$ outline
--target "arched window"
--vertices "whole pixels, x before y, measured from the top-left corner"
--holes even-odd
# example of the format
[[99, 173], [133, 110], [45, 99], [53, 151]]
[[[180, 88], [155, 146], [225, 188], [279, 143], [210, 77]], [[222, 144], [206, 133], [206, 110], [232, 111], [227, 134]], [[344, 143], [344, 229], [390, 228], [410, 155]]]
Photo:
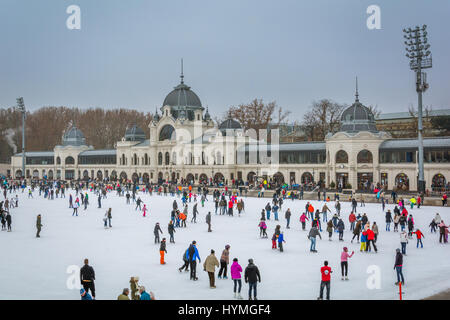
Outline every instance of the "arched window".
[[280, 172], [276, 172], [278, 173], [274, 174], [273, 178], [277, 184], [283, 184], [284, 182], [284, 175]]
[[336, 154], [336, 163], [340, 163], [338, 164], [344, 163], [348, 163], [348, 153], [343, 150], [339, 150]]
[[145, 153], [144, 158], [144, 163], [145, 165], [149, 165], [149, 159], [147, 153]]
[[217, 151], [216, 156], [216, 160], [215, 162], [217, 162], [214, 164], [218, 165], [222, 164], [222, 156], [220, 151]]
[[399, 173], [395, 178], [395, 184], [396, 188], [397, 188], [404, 191], [408, 191], [409, 189], [409, 179], [407, 175], [403, 173]]
[[251, 173], [250, 171], [247, 175], [247, 180], [249, 183], [253, 183], [256, 175], [256, 173], [251, 171]]
[[61, 158], [58, 156], [56, 159], [57, 166], [58, 165], [62, 164], [61, 163]]
[[69, 156], [67, 158], [66, 156], [65, 163], [67, 165], [75, 164], [75, 161], [73, 157]]
[[175, 140], [176, 138], [175, 130], [173, 127], [173, 126], [167, 124], [163, 126], [159, 134], [159, 141], [170, 140]]
[[165, 165], [169, 165], [170, 163], [170, 157], [169, 152], [166, 152], [165, 155]]
[[446, 190], [446, 185], [447, 185], [445, 176], [439, 173], [435, 175], [434, 175], [432, 179], [432, 183], [431, 186], [433, 191], [438, 192], [445, 192]]
[[134, 154], [133, 157], [133, 163], [134, 165], [138, 165], [138, 158], [136, 154]]
[[176, 164], [176, 158], [177, 160], [176, 156], [176, 152], [173, 152], [172, 155], [172, 163], [175, 164]]
[[372, 163], [373, 161], [372, 153], [370, 151], [366, 150], [362, 150], [358, 153], [357, 158], [357, 163]]
[[162, 165], [163, 160], [163, 156], [161, 152], [159, 152], [158, 155], [158, 165]]
[[301, 177], [301, 183], [304, 184], [308, 184], [312, 182], [314, 182], [313, 175], [309, 172], [304, 172]]

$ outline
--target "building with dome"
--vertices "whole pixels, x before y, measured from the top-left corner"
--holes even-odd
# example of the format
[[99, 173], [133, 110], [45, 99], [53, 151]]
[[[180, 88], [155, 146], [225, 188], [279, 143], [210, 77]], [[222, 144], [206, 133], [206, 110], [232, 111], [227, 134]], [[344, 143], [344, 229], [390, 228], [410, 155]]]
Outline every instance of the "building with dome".
[[[256, 135], [244, 131], [240, 123], [230, 118], [217, 125], [211, 118], [208, 108], [204, 108], [198, 95], [186, 84], [182, 73], [180, 82], [165, 98], [161, 106], [157, 108], [148, 128], [140, 128], [133, 124], [128, 127], [114, 149], [106, 150], [97, 150], [87, 144], [83, 134], [76, 126], [72, 126], [63, 134], [61, 144], [54, 147], [54, 151], [26, 152], [26, 177], [69, 180], [74, 179], [121, 179], [157, 183], [166, 181], [196, 184], [213, 181], [226, 183], [235, 180], [251, 183], [263, 178], [281, 183], [302, 184], [321, 181], [327, 187], [338, 186], [344, 188], [365, 189], [373, 183], [384, 184], [389, 190], [396, 188], [413, 191], [417, 190], [418, 165], [417, 160], [417, 139], [393, 139], [389, 133], [377, 130], [373, 113], [360, 102], [357, 88], [355, 102], [342, 113], [339, 132], [328, 134], [324, 141], [314, 142], [267, 144], [265, 140], [257, 140]], [[450, 178], [450, 137], [424, 138], [426, 189], [431, 190], [445, 186]], [[11, 173], [16, 177], [22, 177], [22, 154], [12, 156]], [[149, 139], [145, 138], [148, 129]], [[273, 137], [271, 141], [279, 141]]]

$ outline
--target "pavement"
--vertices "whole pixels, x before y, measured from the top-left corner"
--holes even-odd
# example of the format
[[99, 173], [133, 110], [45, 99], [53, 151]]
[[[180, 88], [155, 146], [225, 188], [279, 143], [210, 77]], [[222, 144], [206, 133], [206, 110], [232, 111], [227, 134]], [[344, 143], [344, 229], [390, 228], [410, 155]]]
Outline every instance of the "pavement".
[[429, 297], [422, 299], [425, 300], [450, 300], [450, 289], [449, 289], [445, 291], [444, 291]]

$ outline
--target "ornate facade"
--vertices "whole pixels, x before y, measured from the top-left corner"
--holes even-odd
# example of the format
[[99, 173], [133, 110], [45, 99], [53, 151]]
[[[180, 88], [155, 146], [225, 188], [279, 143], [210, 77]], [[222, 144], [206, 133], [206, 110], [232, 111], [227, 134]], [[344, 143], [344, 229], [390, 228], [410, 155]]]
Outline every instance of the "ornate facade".
[[[228, 119], [218, 126], [213, 122], [207, 109], [203, 107], [199, 98], [185, 83], [182, 75], [180, 84], [167, 95], [160, 110], [161, 114], [157, 111], [148, 127], [150, 138], [146, 140], [146, 133], [140, 128], [131, 125], [113, 150], [96, 150], [87, 144], [81, 131], [74, 126], [63, 135], [62, 142], [51, 151], [26, 153], [26, 177], [55, 179], [120, 178], [145, 182], [178, 181], [182, 179], [194, 184], [213, 180], [217, 182], [239, 180], [252, 183], [257, 176], [293, 184], [301, 184], [320, 181], [328, 187], [339, 186], [343, 188], [364, 189], [372, 183], [381, 183], [389, 189], [399, 187], [408, 190], [417, 190], [417, 139], [393, 139], [389, 133], [378, 130], [372, 112], [360, 102], [357, 93], [354, 103], [342, 113], [340, 132], [327, 135], [324, 142], [313, 142], [268, 144], [263, 140], [257, 140], [254, 133], [245, 132], [237, 121]], [[425, 156], [425, 177], [427, 189], [432, 190], [446, 185], [450, 175], [450, 137], [424, 138]], [[22, 177], [22, 154], [12, 156], [11, 173], [17, 177]], [[272, 135], [272, 142], [279, 141]]]

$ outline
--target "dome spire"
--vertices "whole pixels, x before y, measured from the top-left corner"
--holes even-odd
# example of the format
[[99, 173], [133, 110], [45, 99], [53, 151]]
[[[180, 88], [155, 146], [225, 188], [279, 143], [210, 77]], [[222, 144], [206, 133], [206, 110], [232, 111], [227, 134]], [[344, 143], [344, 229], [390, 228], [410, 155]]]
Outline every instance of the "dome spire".
[[356, 75], [356, 86], [355, 101], [358, 102], [359, 102], [359, 98], [358, 87], [358, 78]]
[[181, 74], [180, 76], [181, 80], [181, 84], [184, 84], [184, 80], [183, 67], [183, 58], [181, 58]]

